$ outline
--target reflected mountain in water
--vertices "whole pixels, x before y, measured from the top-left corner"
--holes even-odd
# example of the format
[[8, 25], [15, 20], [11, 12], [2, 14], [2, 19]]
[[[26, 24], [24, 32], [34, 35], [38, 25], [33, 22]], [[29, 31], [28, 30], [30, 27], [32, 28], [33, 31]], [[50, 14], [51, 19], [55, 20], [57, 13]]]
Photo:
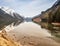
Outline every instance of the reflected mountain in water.
[[17, 13], [13, 10], [5, 7], [0, 7], [0, 29], [2, 29], [9, 25], [13, 23], [13, 26], [19, 25], [22, 21], [23, 23], [23, 18]]

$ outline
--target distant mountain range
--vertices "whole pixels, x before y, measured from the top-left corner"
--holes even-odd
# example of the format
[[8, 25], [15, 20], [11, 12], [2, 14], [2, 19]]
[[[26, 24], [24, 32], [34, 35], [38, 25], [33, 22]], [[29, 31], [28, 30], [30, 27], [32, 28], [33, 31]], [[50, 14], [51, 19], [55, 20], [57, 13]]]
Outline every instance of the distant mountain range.
[[21, 22], [32, 22], [32, 18], [30, 17], [23, 17], [17, 13], [13, 10], [9, 8], [5, 7], [0, 7], [0, 29], [1, 29], [13, 23], [13, 26], [19, 25]]
[[32, 22], [32, 17], [28, 17], [24, 18], [24, 21], [27, 22]]

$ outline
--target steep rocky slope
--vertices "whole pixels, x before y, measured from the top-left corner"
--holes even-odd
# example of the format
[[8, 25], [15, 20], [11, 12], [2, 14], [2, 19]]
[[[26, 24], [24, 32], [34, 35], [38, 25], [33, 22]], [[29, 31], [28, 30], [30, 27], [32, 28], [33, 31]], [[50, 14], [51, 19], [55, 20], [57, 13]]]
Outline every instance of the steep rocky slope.
[[33, 21], [38, 24], [41, 25], [42, 29], [43, 28], [51, 30], [48, 32], [50, 32], [55, 35], [55, 36], [60, 37], [60, 0], [57, 0], [53, 5], [53, 6], [45, 11], [41, 12], [41, 14], [33, 18], [32, 21]]
[[[46, 11], [43, 11], [43, 12], [42, 11], [40, 15], [37, 16], [37, 17], [35, 17], [32, 19], [35, 22], [41, 25], [41, 27], [52, 30], [53, 28], [54, 30], [60, 30], [59, 28], [60, 28], [60, 0], [57, 0], [55, 3], [51, 8], [47, 9]], [[57, 28], [56, 27], [57, 27]], [[55, 28], [56, 28], [56, 29]]]

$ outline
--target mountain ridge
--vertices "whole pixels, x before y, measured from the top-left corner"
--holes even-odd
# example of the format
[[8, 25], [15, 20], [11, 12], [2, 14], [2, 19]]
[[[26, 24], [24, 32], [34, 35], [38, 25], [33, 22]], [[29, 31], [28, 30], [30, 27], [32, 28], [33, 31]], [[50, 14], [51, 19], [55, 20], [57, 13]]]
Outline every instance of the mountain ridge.
[[45, 11], [42, 11], [41, 14], [40, 14], [32, 19], [32, 21], [40, 25], [42, 26], [40, 27], [50, 30], [51, 33], [56, 33], [56, 35], [54, 35], [59, 37], [60, 35], [58, 35], [60, 32], [60, 24], [59, 26], [60, 22], [60, 0], [57, 0], [53, 5], [53, 6]]

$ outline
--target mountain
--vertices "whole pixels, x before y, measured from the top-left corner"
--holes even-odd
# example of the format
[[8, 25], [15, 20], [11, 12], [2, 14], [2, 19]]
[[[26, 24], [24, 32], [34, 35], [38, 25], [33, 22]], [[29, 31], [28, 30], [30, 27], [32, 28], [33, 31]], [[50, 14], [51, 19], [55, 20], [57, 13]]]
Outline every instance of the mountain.
[[48, 29], [52, 32], [55, 33], [59, 33], [60, 31], [60, 0], [57, 0], [53, 5], [53, 6], [45, 11], [42, 11], [41, 14], [40, 14], [32, 19], [32, 21], [40, 25], [41, 25], [42, 28]]
[[31, 17], [27, 17], [23, 19], [25, 20], [24, 21], [28, 22], [32, 22], [32, 18]]
[[12, 24], [12, 22], [14, 26], [15, 26], [21, 23], [22, 21], [23, 23], [23, 17], [21, 16], [13, 10], [9, 8], [4, 7], [0, 7], [0, 29], [1, 29], [7, 26], [8, 25]]

